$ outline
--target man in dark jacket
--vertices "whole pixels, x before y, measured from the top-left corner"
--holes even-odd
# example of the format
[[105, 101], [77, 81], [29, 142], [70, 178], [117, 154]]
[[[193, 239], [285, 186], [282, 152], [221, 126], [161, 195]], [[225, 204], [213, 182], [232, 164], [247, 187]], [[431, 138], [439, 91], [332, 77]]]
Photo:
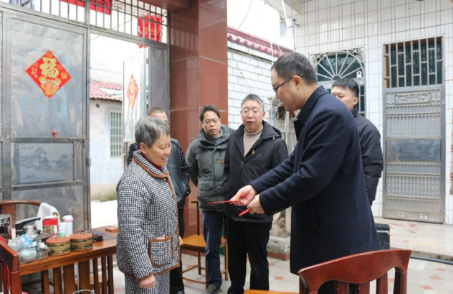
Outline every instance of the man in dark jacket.
[[[298, 143], [289, 158], [275, 168], [240, 190], [232, 200], [238, 201], [242, 204], [247, 204], [251, 214], [257, 213], [270, 215], [292, 206], [290, 271], [295, 274], [302, 268], [352, 254], [381, 249], [370, 207], [368, 202], [360, 152], [360, 145], [356, 124], [352, 115], [345, 105], [322, 87], [318, 88], [315, 71], [308, 58], [298, 53], [285, 53], [272, 65], [271, 80], [275, 92], [287, 111], [301, 110], [294, 124]], [[323, 285], [318, 293], [335, 293], [334, 282], [328, 282]]]
[[[225, 165], [223, 182], [225, 199], [228, 200], [233, 197], [240, 188], [277, 166], [289, 156], [286, 145], [282, 138], [279, 130], [273, 127], [263, 120], [265, 116], [263, 101], [257, 95], [251, 94], [244, 98], [241, 104], [241, 116], [243, 123], [235, 133], [231, 134], [225, 157]], [[261, 290], [269, 290], [269, 270], [267, 256], [267, 247], [272, 221], [272, 215], [247, 214], [239, 216], [246, 208], [242, 206], [237, 206], [230, 204], [225, 204], [227, 219], [228, 263], [231, 285], [227, 293], [236, 294], [243, 294], [246, 277], [246, 259], [248, 255], [252, 270], [250, 274], [250, 289]]]
[[220, 112], [212, 105], [203, 106], [200, 116], [200, 121], [203, 126], [196, 139], [192, 141], [187, 151], [186, 158], [188, 165], [190, 178], [194, 184], [198, 187], [198, 196], [199, 206], [202, 211], [203, 219], [203, 232], [206, 245], [206, 251], [205, 256], [208, 279], [205, 294], [213, 294], [219, 292], [222, 282], [222, 278], [220, 268], [220, 254], [219, 249], [221, 241], [221, 236], [225, 214], [223, 204], [216, 204], [210, 205], [209, 202], [215, 202], [224, 200], [222, 180], [224, 169], [224, 161], [225, 153], [230, 135], [230, 129], [225, 125], [221, 124]]
[[[179, 235], [183, 238], [185, 229], [184, 220], [184, 211], [185, 199], [191, 192], [189, 184], [189, 175], [188, 168], [181, 145], [176, 139], [171, 138], [171, 151], [167, 166], [177, 199], [178, 211]], [[182, 277], [182, 261], [179, 267], [170, 271], [170, 294], [184, 294], [184, 285]], [[164, 110], [158, 107], [154, 107], [149, 110], [149, 114], [151, 117], [163, 119], [167, 125], [169, 125], [168, 118]], [[129, 165], [133, 158], [133, 154], [138, 148], [137, 143], [132, 143], [129, 148], [127, 162]]]
[[368, 198], [371, 206], [376, 196], [376, 191], [383, 168], [383, 157], [379, 132], [373, 123], [363, 116], [358, 114], [358, 110], [357, 106], [358, 100], [358, 94], [359, 90], [357, 84], [352, 79], [342, 78], [335, 81], [332, 87], [332, 94], [341, 100], [353, 114], [357, 127], [361, 147], [362, 161]]

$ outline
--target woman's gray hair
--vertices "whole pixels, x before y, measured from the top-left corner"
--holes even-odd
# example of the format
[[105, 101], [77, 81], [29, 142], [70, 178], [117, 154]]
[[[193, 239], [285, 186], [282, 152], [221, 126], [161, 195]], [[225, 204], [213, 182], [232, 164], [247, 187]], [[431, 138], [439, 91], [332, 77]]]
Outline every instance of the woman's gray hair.
[[258, 102], [261, 106], [262, 107], [262, 111], [265, 111], [265, 108], [263, 100], [257, 95], [255, 94], [249, 94], [242, 100], [241, 104], [241, 108], [242, 108], [245, 102], [250, 100]]
[[135, 127], [135, 138], [138, 146], [142, 141], [146, 146], [151, 147], [155, 142], [158, 139], [163, 135], [170, 135], [169, 129], [166, 123], [161, 119], [155, 118], [149, 117], [151, 116], [147, 116], [139, 119]]

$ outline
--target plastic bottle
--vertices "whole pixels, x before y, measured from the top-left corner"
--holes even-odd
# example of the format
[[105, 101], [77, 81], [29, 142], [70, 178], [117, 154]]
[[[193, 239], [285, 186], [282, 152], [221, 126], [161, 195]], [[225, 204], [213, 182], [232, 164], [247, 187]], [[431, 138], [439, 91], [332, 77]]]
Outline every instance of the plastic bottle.
[[63, 221], [66, 225], [65, 231], [65, 235], [68, 237], [73, 234], [73, 217], [71, 215], [67, 215], [62, 218]]

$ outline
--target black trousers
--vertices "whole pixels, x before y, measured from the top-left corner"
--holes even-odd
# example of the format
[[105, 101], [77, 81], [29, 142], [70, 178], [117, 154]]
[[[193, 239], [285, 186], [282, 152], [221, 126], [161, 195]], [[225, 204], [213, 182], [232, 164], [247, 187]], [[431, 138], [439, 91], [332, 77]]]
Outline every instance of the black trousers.
[[226, 233], [228, 245], [228, 264], [231, 283], [228, 293], [233, 294], [243, 294], [246, 277], [246, 264], [248, 256], [251, 265], [250, 282], [250, 289], [261, 290], [269, 290], [269, 267], [267, 257], [267, 245], [269, 240], [270, 230], [273, 223], [257, 223], [237, 222], [227, 217]]
[[[182, 260], [180, 260], [180, 266], [170, 271], [170, 294], [174, 294], [178, 292], [179, 291], [184, 291], [184, 285], [182, 277]], [[178, 212], [179, 218], [178, 217], [179, 227], [179, 233], [181, 237], [182, 238], [183, 238], [185, 229], [184, 218], [184, 208], [179, 208]]]

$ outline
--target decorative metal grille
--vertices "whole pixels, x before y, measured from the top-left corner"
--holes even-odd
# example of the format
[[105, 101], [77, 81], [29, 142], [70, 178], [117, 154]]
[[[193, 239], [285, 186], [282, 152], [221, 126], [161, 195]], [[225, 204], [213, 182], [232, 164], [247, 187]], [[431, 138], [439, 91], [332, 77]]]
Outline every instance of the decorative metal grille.
[[414, 86], [421, 86], [442, 84], [443, 75], [442, 37], [431, 38], [388, 44], [384, 45], [384, 84], [385, 88], [409, 87]]
[[441, 107], [443, 98], [443, 93], [440, 86], [430, 87], [414, 87], [403, 89], [386, 89], [384, 95], [385, 103], [385, 152], [384, 197], [385, 197], [384, 216], [393, 218], [417, 220], [432, 222], [443, 222], [444, 216], [442, 211], [443, 207], [443, 164], [442, 147], [444, 143], [442, 124], [443, 116]]
[[349, 78], [355, 80], [359, 86], [359, 96], [358, 94], [359, 101], [357, 106], [361, 115], [365, 116], [365, 96], [364, 77], [363, 52], [362, 48], [357, 48], [355, 49], [315, 54], [310, 55], [311, 61], [316, 70], [318, 81], [319, 84], [324, 85], [326, 89], [330, 92], [333, 83], [340, 78]]
[[[137, 0], [94, 0], [90, 1], [78, 0], [9, 0], [10, 4], [17, 5], [22, 7], [49, 14], [66, 19], [109, 30], [114, 31], [128, 35], [136, 36], [164, 43], [168, 43], [168, 14], [166, 10]], [[88, 12], [84, 9], [87, 5], [91, 6]], [[0, 1], [8, 3], [8, 0], [0, 0]]]
[[111, 130], [110, 135], [110, 156], [113, 157], [119, 157], [123, 155], [123, 149], [122, 128], [122, 114], [120, 113], [115, 112], [111, 112], [110, 117]]

